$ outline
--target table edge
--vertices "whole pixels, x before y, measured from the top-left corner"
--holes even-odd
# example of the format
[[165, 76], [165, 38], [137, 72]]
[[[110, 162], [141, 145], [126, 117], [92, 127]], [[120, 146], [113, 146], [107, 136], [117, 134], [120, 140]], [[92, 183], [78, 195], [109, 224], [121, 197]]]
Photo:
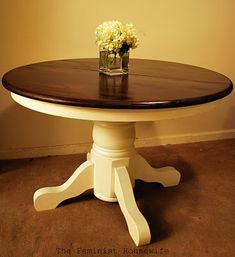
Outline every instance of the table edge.
[[13, 93], [10, 93], [14, 101], [23, 106], [32, 110], [51, 115], [56, 116], [67, 118], [86, 120], [97, 121], [122, 122], [129, 122], [152, 121], [173, 119], [190, 116], [204, 112], [213, 108], [219, 103], [224, 100], [222, 99], [216, 101], [199, 105], [196, 105], [184, 107], [171, 108], [151, 109], [119, 109], [99, 108], [95, 108], [75, 106], [53, 103], [38, 100], [30, 98]]

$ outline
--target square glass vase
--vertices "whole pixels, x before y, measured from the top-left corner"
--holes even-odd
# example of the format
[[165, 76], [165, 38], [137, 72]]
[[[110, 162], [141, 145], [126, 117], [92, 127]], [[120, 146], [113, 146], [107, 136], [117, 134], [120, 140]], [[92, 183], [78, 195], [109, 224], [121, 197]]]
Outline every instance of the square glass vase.
[[124, 53], [120, 55], [119, 53], [115, 53], [108, 51], [101, 50], [100, 52], [99, 59], [99, 72], [110, 76], [121, 75], [127, 75], [129, 70], [129, 52]]

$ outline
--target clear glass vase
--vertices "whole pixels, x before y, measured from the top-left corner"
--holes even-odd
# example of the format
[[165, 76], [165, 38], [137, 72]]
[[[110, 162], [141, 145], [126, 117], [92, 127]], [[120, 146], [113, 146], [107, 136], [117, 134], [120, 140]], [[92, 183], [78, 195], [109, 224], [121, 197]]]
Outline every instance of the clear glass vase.
[[123, 75], [128, 74], [129, 62], [129, 52], [120, 55], [117, 53], [113, 53], [113, 52], [101, 50], [100, 52], [99, 61], [99, 69], [100, 73], [102, 73], [111, 76], [119, 75]]

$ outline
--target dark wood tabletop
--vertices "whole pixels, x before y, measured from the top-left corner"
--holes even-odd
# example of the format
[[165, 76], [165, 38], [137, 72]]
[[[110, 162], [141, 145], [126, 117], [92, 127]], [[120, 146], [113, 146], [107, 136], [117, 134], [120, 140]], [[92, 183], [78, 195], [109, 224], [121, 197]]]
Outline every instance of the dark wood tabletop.
[[213, 101], [220, 99], [231, 93], [233, 86], [231, 80], [225, 76], [216, 72], [206, 69], [189, 65], [155, 60], [133, 59], [130, 60], [130, 70], [128, 76], [110, 76], [99, 74], [98, 69], [98, 59], [70, 59], [68, 60], [60, 60], [37, 63], [16, 68], [8, 72], [3, 76], [2, 81], [5, 88], [20, 95], [39, 100], [61, 104], [99, 108], [145, 109], [168, 108], [196, 105]]

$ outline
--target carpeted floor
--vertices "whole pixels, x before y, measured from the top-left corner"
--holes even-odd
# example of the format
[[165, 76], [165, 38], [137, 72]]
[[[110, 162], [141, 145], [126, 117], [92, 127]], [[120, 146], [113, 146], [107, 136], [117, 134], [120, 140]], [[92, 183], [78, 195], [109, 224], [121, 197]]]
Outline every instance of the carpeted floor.
[[168, 165], [174, 166], [181, 171], [182, 177], [180, 185], [169, 188], [164, 188], [154, 183], [149, 184], [138, 181], [134, 190], [138, 206], [148, 222], [152, 233], [152, 244], [142, 247], [136, 248], [128, 232], [124, 218], [117, 203], [109, 203], [96, 199], [91, 192], [87, 192], [80, 196], [66, 201], [55, 210], [40, 212], [35, 211], [32, 204], [32, 196], [34, 191], [40, 187], [58, 185], [65, 181], [86, 158], [85, 154], [80, 155], [60, 156], [25, 160], [1, 161], [0, 165], [0, 257], [51, 257], [70, 256], [74, 257], [83, 256], [162, 256], [171, 257], [175, 256], [196, 257], [234, 257], [235, 235], [235, 207], [235, 139], [217, 141], [137, 149], [149, 162], [152, 166], [157, 167]]

